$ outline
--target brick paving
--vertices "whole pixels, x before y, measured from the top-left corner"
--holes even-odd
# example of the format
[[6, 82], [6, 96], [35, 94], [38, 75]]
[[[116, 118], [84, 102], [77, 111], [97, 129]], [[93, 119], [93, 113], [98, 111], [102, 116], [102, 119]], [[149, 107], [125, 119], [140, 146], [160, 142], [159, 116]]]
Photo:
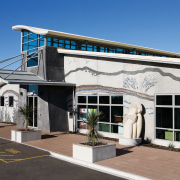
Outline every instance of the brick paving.
[[[117, 156], [114, 158], [109, 159], [97, 162], [95, 163], [97, 164], [127, 172], [142, 176], [153, 179], [166, 180], [172, 179], [174, 180], [180, 180], [180, 169], [179, 171], [180, 163], [180, 152], [175, 152], [164, 150], [157, 149], [141, 146], [135, 146], [137, 147], [129, 146], [123, 146], [113, 141], [107, 140], [103, 140], [105, 141], [116, 144]], [[25, 143], [31, 145], [41, 148], [55, 152], [61, 154], [72, 157], [72, 144], [85, 141], [86, 137], [81, 135], [75, 134], [69, 134], [61, 132], [54, 132], [52, 133], [42, 132], [42, 139]], [[17, 129], [17, 126], [7, 125], [3, 123], [0, 123], [0, 137], [10, 139], [10, 133], [11, 129]]]

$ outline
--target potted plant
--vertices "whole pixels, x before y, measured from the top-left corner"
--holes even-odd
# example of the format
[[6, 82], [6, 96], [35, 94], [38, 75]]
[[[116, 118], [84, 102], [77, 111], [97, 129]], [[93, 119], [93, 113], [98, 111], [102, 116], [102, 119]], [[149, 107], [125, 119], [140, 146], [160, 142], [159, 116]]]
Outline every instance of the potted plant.
[[33, 108], [28, 106], [29, 105], [25, 105], [19, 108], [19, 112], [25, 117], [25, 129], [13, 130], [11, 130], [11, 140], [14, 141], [18, 142], [20, 143], [34, 140], [38, 140], [41, 139], [41, 132], [40, 130], [36, 130], [28, 128], [29, 123], [29, 119], [30, 119], [29, 115], [33, 110]]
[[98, 132], [96, 128], [97, 126], [98, 120], [101, 116], [102, 114], [101, 112], [97, 112], [94, 110], [87, 114], [87, 120], [83, 122], [86, 123], [90, 128], [87, 134], [87, 141], [84, 143], [77, 143], [73, 144], [73, 158], [81, 160], [92, 163], [98, 161], [114, 157], [116, 156], [116, 145], [114, 144], [108, 143], [104, 143], [98, 140], [103, 137], [98, 133]]

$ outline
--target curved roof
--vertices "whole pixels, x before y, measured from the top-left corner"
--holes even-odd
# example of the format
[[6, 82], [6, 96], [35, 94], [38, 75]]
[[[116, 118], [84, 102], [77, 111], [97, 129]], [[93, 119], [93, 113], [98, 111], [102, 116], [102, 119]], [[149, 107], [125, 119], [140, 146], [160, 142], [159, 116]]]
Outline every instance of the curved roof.
[[17, 25], [12, 27], [13, 30], [21, 31], [24, 30], [28, 30], [34, 33], [44, 35], [58, 37], [56, 38], [61, 37], [66, 38], [74, 40], [85, 41], [91, 42], [97, 44], [101, 44], [118, 47], [132, 49], [141, 51], [151, 53], [158, 54], [162, 54], [165, 56], [173, 56], [180, 57], [180, 54], [166, 51], [150, 48], [139, 46], [122, 43], [101, 39], [84, 36], [67, 33], [58, 31], [51, 30], [39, 28], [29, 26], [21, 25]]

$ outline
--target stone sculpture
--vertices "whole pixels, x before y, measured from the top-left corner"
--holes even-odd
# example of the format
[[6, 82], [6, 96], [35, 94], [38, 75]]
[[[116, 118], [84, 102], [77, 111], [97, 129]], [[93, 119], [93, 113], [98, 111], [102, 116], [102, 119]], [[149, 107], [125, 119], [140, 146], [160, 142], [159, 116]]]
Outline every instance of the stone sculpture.
[[128, 113], [125, 117], [123, 121], [124, 129], [124, 138], [134, 139], [139, 138], [141, 133], [142, 127], [142, 114], [141, 116], [142, 110], [142, 105], [139, 103], [133, 103], [130, 108]]

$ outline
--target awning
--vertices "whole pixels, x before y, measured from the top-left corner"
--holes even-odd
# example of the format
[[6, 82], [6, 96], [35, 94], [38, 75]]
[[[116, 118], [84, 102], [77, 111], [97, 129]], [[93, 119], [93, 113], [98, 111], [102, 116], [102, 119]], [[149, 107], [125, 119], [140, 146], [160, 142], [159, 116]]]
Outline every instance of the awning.
[[66, 82], [48, 81], [46, 81], [38, 76], [30, 72], [20, 71], [14, 71], [14, 72], [11, 70], [0, 70], [0, 86], [4, 85], [5, 84], [13, 84], [30, 85], [41, 85], [58, 86], [75, 86], [75, 84], [70, 83]]

